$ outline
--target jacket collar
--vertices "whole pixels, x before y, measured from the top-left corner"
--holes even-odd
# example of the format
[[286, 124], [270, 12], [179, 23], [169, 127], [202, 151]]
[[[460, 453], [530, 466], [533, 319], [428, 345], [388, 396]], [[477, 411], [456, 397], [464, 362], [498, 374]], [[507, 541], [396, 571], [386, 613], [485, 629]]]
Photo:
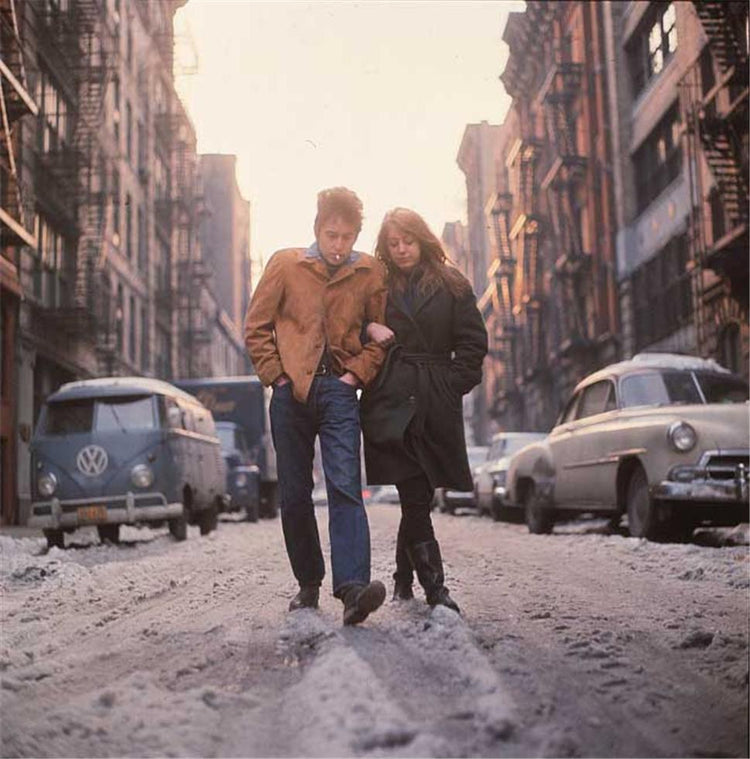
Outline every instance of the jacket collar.
[[417, 287], [417, 281], [420, 277], [420, 272], [414, 271], [407, 286], [413, 288], [413, 294], [410, 304], [404, 294], [398, 293], [390, 299], [398, 309], [402, 313], [413, 321], [415, 317], [436, 294], [439, 288], [427, 294], [419, 293]]
[[[341, 264], [329, 281], [331, 283], [337, 282], [347, 278], [359, 269], [371, 269], [374, 265], [374, 259], [361, 252], [353, 250], [346, 262]], [[316, 241], [306, 249], [299, 249], [298, 264], [307, 267], [323, 279], [328, 279], [328, 267], [321, 254]]]

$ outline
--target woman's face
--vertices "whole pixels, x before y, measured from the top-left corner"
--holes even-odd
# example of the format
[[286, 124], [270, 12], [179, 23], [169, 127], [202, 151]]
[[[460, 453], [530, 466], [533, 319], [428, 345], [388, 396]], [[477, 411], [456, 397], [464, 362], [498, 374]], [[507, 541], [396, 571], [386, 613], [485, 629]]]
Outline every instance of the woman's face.
[[419, 244], [416, 238], [409, 234], [393, 226], [389, 226], [387, 231], [386, 242], [388, 253], [395, 266], [402, 272], [407, 272], [411, 270], [419, 263], [421, 255]]

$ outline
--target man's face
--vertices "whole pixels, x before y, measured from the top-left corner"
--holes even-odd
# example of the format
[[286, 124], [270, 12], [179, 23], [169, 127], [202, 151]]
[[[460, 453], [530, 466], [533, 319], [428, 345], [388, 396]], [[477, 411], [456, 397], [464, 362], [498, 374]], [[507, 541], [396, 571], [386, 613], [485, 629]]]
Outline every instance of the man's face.
[[357, 227], [345, 221], [340, 216], [333, 216], [324, 221], [319, 228], [317, 236], [318, 247], [324, 260], [330, 265], [337, 266], [345, 262], [349, 256], [358, 235]]

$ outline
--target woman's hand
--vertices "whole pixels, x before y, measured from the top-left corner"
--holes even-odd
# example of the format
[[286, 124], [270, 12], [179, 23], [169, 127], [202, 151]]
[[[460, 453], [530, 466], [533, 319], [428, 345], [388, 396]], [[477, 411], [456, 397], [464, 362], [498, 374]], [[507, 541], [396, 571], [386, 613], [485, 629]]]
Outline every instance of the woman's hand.
[[380, 346], [385, 347], [391, 344], [394, 340], [395, 336], [393, 331], [385, 325], [375, 322], [370, 322], [366, 328], [366, 332], [369, 339]]

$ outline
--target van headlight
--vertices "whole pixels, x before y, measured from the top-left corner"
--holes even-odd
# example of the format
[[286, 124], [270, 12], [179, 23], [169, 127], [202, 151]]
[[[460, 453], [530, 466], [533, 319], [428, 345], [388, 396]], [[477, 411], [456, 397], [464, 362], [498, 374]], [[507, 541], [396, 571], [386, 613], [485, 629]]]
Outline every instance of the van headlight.
[[147, 488], [152, 485], [154, 478], [153, 471], [148, 465], [142, 464], [137, 464], [131, 471], [131, 480], [134, 485], [139, 488]]
[[45, 497], [49, 497], [53, 495], [57, 487], [58, 481], [56, 477], [53, 473], [49, 472], [50, 473], [45, 473], [39, 476], [37, 480], [37, 487], [39, 494]]
[[503, 470], [504, 471], [495, 472], [492, 476], [493, 483], [494, 487], [505, 487], [506, 483], [507, 475], [507, 471]]
[[686, 422], [680, 421], [672, 424], [668, 431], [668, 438], [673, 447], [680, 452], [686, 452], [691, 450], [695, 445], [697, 441], [697, 434], [692, 426]]

